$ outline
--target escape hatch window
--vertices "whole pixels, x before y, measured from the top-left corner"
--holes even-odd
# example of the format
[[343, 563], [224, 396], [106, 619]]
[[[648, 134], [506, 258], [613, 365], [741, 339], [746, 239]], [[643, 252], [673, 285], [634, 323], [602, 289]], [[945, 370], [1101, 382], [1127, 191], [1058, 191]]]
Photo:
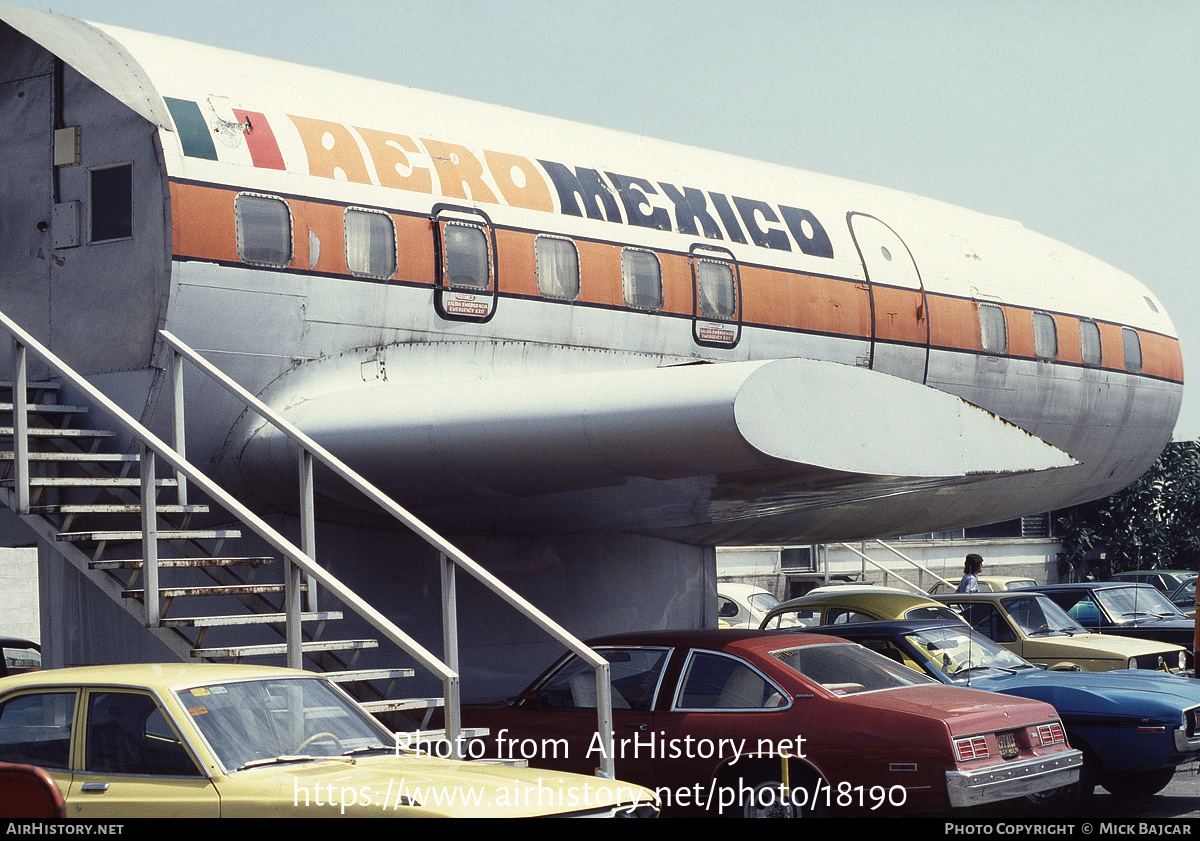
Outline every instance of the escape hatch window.
[[575, 244], [570, 240], [554, 237], [539, 235], [535, 239], [537, 281], [540, 294], [548, 298], [573, 301], [578, 298], [580, 290], [580, 274], [578, 253]]
[[275, 198], [250, 194], [239, 194], [235, 200], [237, 249], [240, 259], [249, 264], [279, 267], [287, 266], [292, 261], [292, 236], [290, 211], [286, 202]]
[[90, 243], [97, 243], [131, 238], [133, 232], [132, 163], [89, 170], [90, 190]]
[[390, 216], [380, 212], [355, 209], [347, 209], [344, 216], [344, 229], [347, 267], [352, 275], [382, 279], [390, 278], [395, 274], [397, 266], [397, 250], [394, 224]]
[[1004, 354], [1007, 349], [1007, 336], [1004, 312], [1001, 307], [990, 304], [979, 304], [979, 313], [981, 344], [983, 351], [990, 354]]
[[646, 310], [660, 310], [663, 304], [663, 295], [661, 269], [657, 256], [653, 252], [626, 248], [621, 252], [624, 297], [627, 305], [634, 308]]
[[1129, 328], [1122, 328], [1122, 335], [1124, 350], [1124, 359], [1126, 371], [1133, 373], [1140, 373], [1142, 369], [1142, 355], [1138, 333], [1134, 330]]
[[481, 226], [447, 221], [443, 228], [443, 277], [446, 285], [456, 288], [489, 289], [491, 278], [490, 255], [487, 235]]
[[1057, 359], [1058, 349], [1056, 325], [1052, 316], [1043, 312], [1032, 312], [1035, 354], [1038, 359], [1051, 360]]
[[1079, 326], [1082, 361], [1085, 366], [1095, 367], [1100, 365], [1102, 361], [1102, 350], [1100, 332], [1097, 324], [1091, 321], [1081, 320]]
[[735, 318], [737, 310], [736, 287], [732, 268], [726, 263], [707, 260], [697, 260], [695, 266], [697, 289], [697, 300], [700, 312], [703, 317], [713, 319], [731, 320]]

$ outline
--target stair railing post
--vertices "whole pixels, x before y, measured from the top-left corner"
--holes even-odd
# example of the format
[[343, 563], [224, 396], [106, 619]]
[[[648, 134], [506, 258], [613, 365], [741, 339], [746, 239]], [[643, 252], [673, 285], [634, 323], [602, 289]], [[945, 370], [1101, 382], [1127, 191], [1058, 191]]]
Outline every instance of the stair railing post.
[[290, 557], [284, 556], [284, 601], [286, 648], [286, 664], [289, 668], [298, 669], [303, 668], [303, 654], [301, 630], [301, 569]]
[[[301, 529], [301, 549], [310, 558], [316, 560], [315, 532], [314, 469], [313, 455], [307, 449], [301, 448], [299, 458], [300, 503]], [[307, 589], [306, 604], [307, 610], [314, 612], [318, 611], [318, 600], [315, 581], [310, 576], [306, 576]]]
[[145, 611], [147, 627], [158, 627], [160, 617], [157, 516], [156, 507], [156, 454], [143, 443], [140, 460], [140, 482], [142, 529], [142, 549]]
[[[183, 394], [183, 356], [176, 350], [172, 349], [169, 364], [169, 375], [171, 391], [172, 421], [172, 446], [182, 459], [186, 457], [185, 408]], [[187, 506], [188, 489], [186, 476], [181, 471], [175, 470], [177, 485], [177, 503], [182, 506]]]
[[[456, 564], [444, 553], [439, 553], [439, 563], [441, 575], [442, 597], [443, 661], [456, 676], [459, 672], [456, 584]], [[457, 678], [444, 681], [444, 716], [446, 737], [450, 742], [453, 758], [462, 760], [460, 686]]]
[[30, 503], [27, 378], [28, 372], [26, 347], [14, 338], [11, 343], [12, 351], [13, 442], [14, 446], [14, 483], [15, 500], [18, 514], [29, 514]]

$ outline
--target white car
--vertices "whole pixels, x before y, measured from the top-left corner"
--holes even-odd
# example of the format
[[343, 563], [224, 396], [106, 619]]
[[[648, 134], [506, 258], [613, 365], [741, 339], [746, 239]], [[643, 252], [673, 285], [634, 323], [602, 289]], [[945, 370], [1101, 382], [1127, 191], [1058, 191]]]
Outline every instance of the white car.
[[758, 628], [766, 613], [781, 603], [779, 599], [758, 585], [725, 582], [719, 583], [717, 589], [719, 626], [731, 628]]

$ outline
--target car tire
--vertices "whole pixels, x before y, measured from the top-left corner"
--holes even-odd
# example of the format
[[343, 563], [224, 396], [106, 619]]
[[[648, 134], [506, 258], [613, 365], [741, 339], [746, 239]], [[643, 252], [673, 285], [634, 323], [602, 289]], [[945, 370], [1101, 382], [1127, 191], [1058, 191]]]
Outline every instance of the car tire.
[[1124, 772], [1107, 775], [1101, 780], [1101, 785], [1114, 796], [1122, 799], [1144, 797], [1157, 794], [1172, 781], [1176, 768], [1169, 768], [1135, 772]]
[[1094, 794], [1097, 778], [1098, 764], [1089, 751], [1084, 750], [1079, 780], [1075, 784], [1028, 796], [1020, 800], [1022, 810], [1031, 815], [1044, 817], [1068, 815], [1085, 807]]

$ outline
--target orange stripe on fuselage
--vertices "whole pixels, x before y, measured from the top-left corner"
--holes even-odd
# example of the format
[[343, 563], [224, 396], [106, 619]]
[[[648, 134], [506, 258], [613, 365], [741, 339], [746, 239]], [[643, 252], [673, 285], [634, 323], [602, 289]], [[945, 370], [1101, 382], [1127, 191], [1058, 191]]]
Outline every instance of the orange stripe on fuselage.
[[[865, 339], [871, 338], [871, 297], [876, 305], [876, 340], [922, 346], [928, 317], [931, 348], [982, 354], [977, 301], [927, 292], [923, 311], [920, 291], [874, 285], [868, 295], [867, 284], [860, 280], [806, 274], [758, 265], [739, 264], [742, 324], [766, 328]], [[170, 184], [173, 226], [173, 250], [176, 258], [238, 264], [234, 204], [238, 189], [175, 181]], [[286, 269], [350, 278], [346, 263], [344, 233], [345, 205], [292, 197], [287, 199], [293, 222], [293, 259]], [[576, 239], [582, 280], [578, 303], [625, 310], [621, 262], [622, 248], [639, 246]], [[496, 227], [498, 292], [502, 295], [541, 299], [537, 285], [535, 232]], [[396, 229], [398, 257], [395, 283], [432, 286], [435, 278], [433, 226], [428, 216], [389, 212]], [[693, 316], [693, 282], [691, 261], [685, 253], [656, 252], [663, 271], [663, 314], [687, 318]], [[1182, 359], [1177, 339], [1139, 330], [1145, 375], [1178, 383], [1183, 382]], [[1005, 313], [1009, 356], [1034, 360], [1032, 309], [1000, 304]], [[1058, 363], [1082, 365], [1078, 317], [1054, 313], [1058, 342]], [[1104, 370], [1123, 371], [1124, 358], [1121, 325], [1100, 322]], [[313, 262], [309, 233], [319, 242], [319, 257]]]

